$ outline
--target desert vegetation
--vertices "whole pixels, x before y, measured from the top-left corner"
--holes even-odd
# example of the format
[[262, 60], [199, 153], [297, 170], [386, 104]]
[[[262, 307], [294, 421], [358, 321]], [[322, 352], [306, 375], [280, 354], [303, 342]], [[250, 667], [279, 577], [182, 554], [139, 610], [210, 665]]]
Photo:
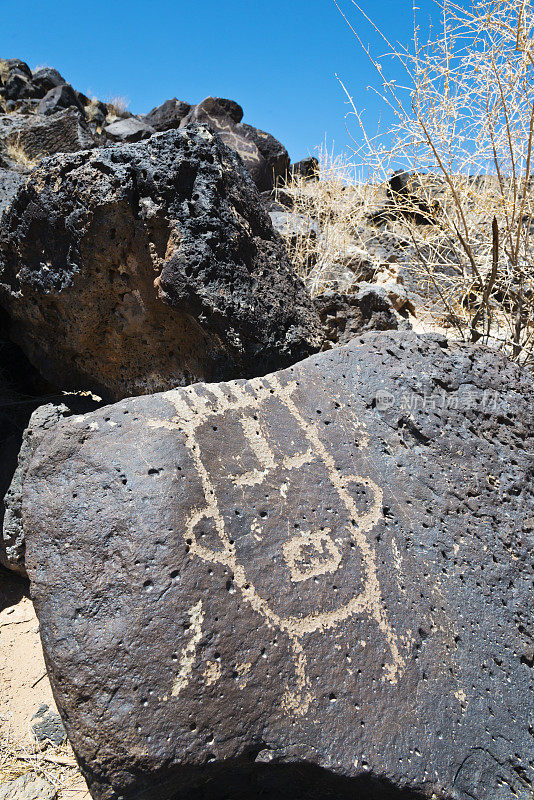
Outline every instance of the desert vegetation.
[[[366, 253], [374, 236], [387, 234], [395, 241], [390, 260], [402, 265], [415, 279], [423, 303], [421, 314], [463, 341], [482, 341], [501, 348], [522, 364], [533, 364], [534, 324], [534, 231], [532, 185], [534, 129], [534, 14], [530, 1], [484, 0], [463, 6], [450, 0], [438, 1], [442, 25], [422, 41], [421, 24], [414, 7], [414, 39], [406, 48], [391, 42], [354, 1], [355, 18], [344, 16], [358, 42], [363, 47], [362, 21], [381, 34], [387, 51], [382, 58], [365, 49], [378, 74], [375, 88], [394, 120], [387, 130], [371, 136], [347, 86], [341, 83], [351, 107], [347, 120], [353, 137], [352, 159], [336, 159], [323, 150], [320, 154], [320, 181], [312, 184], [297, 176], [283, 190], [291, 195], [294, 211], [321, 223], [321, 236], [311, 227], [287, 238], [293, 260], [314, 294], [326, 290], [337, 280], [332, 267], [348, 247], [356, 245]], [[401, 65], [406, 76], [402, 86], [387, 76], [385, 62], [392, 57]], [[406, 170], [405, 183], [396, 191], [388, 190], [388, 179], [395, 170]]]

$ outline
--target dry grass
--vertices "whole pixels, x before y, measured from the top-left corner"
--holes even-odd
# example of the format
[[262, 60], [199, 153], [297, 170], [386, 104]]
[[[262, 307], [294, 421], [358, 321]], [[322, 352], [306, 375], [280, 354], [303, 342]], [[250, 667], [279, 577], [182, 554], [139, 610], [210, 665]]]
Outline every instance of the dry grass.
[[[314, 294], [333, 284], [343, 249], [355, 245], [367, 253], [374, 268], [379, 268], [380, 237], [411, 276], [423, 300], [423, 308], [439, 326], [448, 325], [459, 338], [499, 346], [520, 363], [534, 364], [534, 201], [531, 193], [534, 140], [534, 12], [530, 0], [473, 0], [463, 6], [451, 0], [435, 0], [441, 14], [441, 28], [421, 44], [421, 28], [414, 5], [414, 37], [410, 46], [394, 45], [383, 36], [389, 53], [404, 70], [406, 79], [403, 87], [386, 77], [383, 60], [366, 51], [378, 73], [377, 92], [393, 114], [394, 122], [384, 135], [369, 136], [360, 113], [344, 85], [357, 126], [352, 156], [365, 180], [348, 175], [346, 165], [324, 160], [318, 184], [295, 181], [286, 189], [295, 199], [294, 210], [321, 221], [322, 236], [288, 242], [293, 260]], [[377, 208], [386, 204], [385, 190], [388, 176], [399, 167], [419, 174], [419, 187], [389, 202], [389, 213], [372, 217]], [[361, 46], [359, 27], [344, 15]], [[359, 12], [381, 36], [380, 30], [352, 0]], [[421, 224], [421, 207], [429, 223]]]
[[121, 118], [127, 114], [129, 106], [129, 101], [127, 97], [115, 96], [104, 101], [108, 108], [108, 118], [116, 117]]
[[8, 724], [0, 724], [0, 785], [7, 781], [13, 780], [27, 773], [32, 773], [45, 779], [55, 787], [58, 793], [58, 800], [81, 800], [89, 797], [85, 783], [76, 763], [71, 747], [67, 744], [60, 747], [49, 745], [41, 749], [39, 745], [24, 744], [16, 741], [12, 735]]
[[32, 169], [38, 165], [42, 157], [30, 157], [25, 151], [18, 137], [14, 141], [8, 141], [5, 145], [5, 151], [8, 157], [13, 161], [28, 169]]

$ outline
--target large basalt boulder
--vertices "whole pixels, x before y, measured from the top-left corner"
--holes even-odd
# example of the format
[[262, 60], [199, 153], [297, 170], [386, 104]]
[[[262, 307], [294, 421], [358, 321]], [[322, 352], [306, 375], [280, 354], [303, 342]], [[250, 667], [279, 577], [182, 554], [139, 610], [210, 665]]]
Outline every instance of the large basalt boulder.
[[47, 117], [18, 114], [0, 115], [0, 146], [5, 159], [12, 165], [25, 167], [45, 157], [60, 152], [67, 153], [95, 147], [95, 143], [89, 127], [76, 109], [70, 108]]
[[148, 124], [158, 132], [179, 128], [181, 121], [191, 110], [191, 104], [173, 98], [166, 101], [146, 114], [145, 119]]
[[146, 122], [133, 116], [128, 118], [118, 120], [105, 127], [104, 131], [107, 137], [113, 141], [122, 143], [127, 142], [137, 142], [150, 137], [156, 131]]
[[78, 110], [81, 115], [84, 115], [83, 107], [74, 90], [70, 84], [61, 84], [49, 90], [40, 101], [37, 107], [37, 112], [42, 115], [47, 116], [52, 115], [67, 108], [73, 107]]
[[35, 95], [40, 98], [44, 97], [51, 90], [66, 84], [65, 78], [55, 69], [48, 67], [43, 67], [34, 71], [33, 71], [31, 79], [32, 84], [35, 90]]
[[[71, 395], [64, 398], [66, 402], [62, 402], [58, 393], [54, 402], [36, 406], [46, 398], [27, 398], [22, 401], [23, 410], [19, 417], [19, 428], [13, 445], [18, 451], [15, 456], [16, 460], [16, 467], [13, 471], [13, 457], [9, 459], [10, 467], [6, 477], [12, 476], [9, 486], [3, 493], [3, 523], [0, 527], [0, 564], [12, 571], [25, 575], [25, 536], [22, 521], [22, 497], [24, 483], [31, 459], [47, 432], [61, 420], [70, 416], [94, 410], [99, 404], [90, 397]], [[20, 443], [18, 433], [22, 429], [22, 435]]]
[[[531, 547], [534, 527], [532, 377], [494, 351], [411, 333], [369, 333], [345, 347], [315, 356], [285, 371], [261, 379], [191, 387], [129, 400], [57, 425], [37, 450], [25, 483], [24, 513], [28, 565], [46, 659], [56, 698], [71, 741], [96, 800], [241, 797], [444, 798], [458, 800], [530, 800], [534, 771], [529, 709], [532, 675]], [[308, 785], [318, 773], [326, 793], [298, 789], [298, 774]], [[290, 763], [293, 784], [273, 792]]]
[[43, 374], [64, 389], [89, 389], [106, 398], [116, 399], [194, 382], [258, 375], [295, 362], [321, 348], [321, 325], [303, 285], [290, 266], [284, 246], [273, 229], [256, 190], [237, 156], [206, 128], [194, 127], [156, 135], [141, 143], [60, 156], [44, 161], [31, 175], [4, 213], [0, 234], [0, 301], [11, 317], [11, 334]]
[[239, 123], [244, 113], [241, 107], [233, 101], [220, 98], [208, 97], [194, 107], [181, 121], [180, 127], [184, 127], [192, 123], [201, 123], [216, 131], [227, 146], [235, 150], [240, 156], [260, 191], [271, 190], [274, 180], [273, 174], [276, 169], [284, 169], [283, 146], [267, 133]]

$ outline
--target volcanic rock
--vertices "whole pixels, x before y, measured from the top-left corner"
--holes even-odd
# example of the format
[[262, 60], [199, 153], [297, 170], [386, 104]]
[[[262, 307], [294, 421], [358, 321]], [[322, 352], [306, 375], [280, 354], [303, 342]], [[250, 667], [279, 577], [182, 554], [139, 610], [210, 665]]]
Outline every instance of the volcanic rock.
[[333, 346], [346, 344], [356, 336], [369, 331], [397, 330], [399, 326], [399, 318], [385, 294], [380, 292], [380, 287], [365, 286], [360, 292], [349, 294], [334, 290], [324, 292], [314, 298], [314, 304], [325, 330], [325, 342], [322, 349], [329, 349]]
[[104, 131], [108, 138], [117, 142], [137, 142], [150, 137], [156, 131], [146, 122], [133, 116], [128, 118], [118, 120], [105, 127]]
[[11, 334], [43, 374], [63, 389], [88, 389], [110, 400], [198, 381], [257, 375], [294, 363], [321, 348], [321, 325], [303, 285], [290, 266], [281, 238], [275, 233], [252, 181], [237, 156], [206, 128], [194, 127], [155, 135], [145, 142], [57, 156], [42, 163], [22, 186], [4, 214], [0, 234], [0, 301], [11, 317]]
[[35, 96], [42, 98], [51, 90], [63, 85], [67, 83], [65, 80], [57, 70], [49, 67], [44, 67], [32, 72], [31, 81], [35, 91]]
[[243, 110], [235, 102], [219, 98], [208, 97], [192, 109], [186, 117], [180, 122], [180, 127], [184, 127], [194, 122], [198, 122], [208, 126], [219, 135], [226, 145], [238, 153], [260, 191], [270, 190], [273, 185], [273, 176], [268, 163], [262, 154], [256, 140], [258, 138], [244, 127], [237, 124], [243, 115]]
[[23, 163], [36, 161], [59, 152], [68, 153], [94, 147], [95, 143], [86, 122], [76, 109], [70, 108], [47, 117], [37, 116], [30, 117], [20, 114], [0, 115], [0, 143], [4, 152], [4, 157], [14, 165], [22, 157]]
[[47, 116], [55, 114], [59, 111], [69, 108], [74, 107], [83, 115], [83, 107], [78, 98], [74, 90], [70, 84], [62, 84], [49, 90], [40, 101], [37, 107], [37, 112], [42, 115]]
[[[529, 718], [532, 677], [531, 551], [534, 520], [532, 376], [496, 352], [477, 346], [449, 343], [442, 337], [390, 332], [365, 334], [347, 346], [314, 356], [280, 373], [253, 380], [190, 387], [130, 400], [56, 425], [36, 452], [25, 485], [24, 517], [27, 539], [27, 560], [47, 664], [58, 707], [95, 800], [280, 797], [443, 798], [459, 800], [531, 800], [534, 756]], [[288, 768], [294, 781], [322, 775], [331, 792], [272, 791]]]
[[161, 105], [156, 107], [146, 114], [145, 119], [148, 124], [154, 129], [159, 132], [174, 129], [180, 127], [180, 121], [191, 111], [191, 105], [185, 102], [173, 98], [166, 101]]
[[60, 420], [70, 416], [74, 413], [78, 414], [94, 410], [100, 404], [89, 397], [72, 395], [63, 397], [66, 402], [61, 402], [57, 396], [55, 402], [36, 406], [43, 398], [33, 399], [29, 397], [22, 402], [23, 409], [19, 417], [23, 430], [20, 444], [18, 435], [9, 450], [18, 449], [15, 469], [11, 452], [9, 460], [10, 467], [6, 477], [12, 476], [9, 486], [3, 492], [3, 524], [0, 528], [0, 563], [9, 570], [25, 575], [25, 538], [22, 521], [22, 497], [25, 478], [32, 456], [48, 431]]

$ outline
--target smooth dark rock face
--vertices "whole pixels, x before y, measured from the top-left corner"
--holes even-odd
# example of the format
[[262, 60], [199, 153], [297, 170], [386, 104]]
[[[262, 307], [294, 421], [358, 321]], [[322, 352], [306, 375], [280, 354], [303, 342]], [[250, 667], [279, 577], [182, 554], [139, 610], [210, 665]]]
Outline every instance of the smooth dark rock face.
[[32, 73], [31, 82], [36, 91], [36, 96], [42, 97], [51, 90], [62, 85], [67, 84], [65, 80], [57, 70], [49, 67], [44, 67]]
[[0, 527], [0, 564], [17, 573], [25, 575], [25, 538], [22, 520], [22, 497], [24, 483], [32, 456], [48, 431], [61, 420], [72, 415], [95, 410], [99, 404], [90, 398], [73, 395], [63, 397], [58, 393], [54, 402], [36, 406], [43, 398], [18, 400], [22, 407], [18, 420], [23, 430], [20, 443], [18, 435], [14, 441], [14, 447], [19, 446], [16, 458], [16, 468], [13, 470], [13, 457], [9, 459], [11, 473], [12, 477], [8, 487], [2, 492], [4, 512], [3, 523]]
[[161, 105], [156, 107], [146, 114], [145, 119], [148, 124], [156, 130], [160, 132], [178, 128], [182, 119], [188, 114], [191, 109], [191, 105], [185, 102], [173, 98], [166, 101]]
[[70, 84], [62, 84], [49, 90], [41, 100], [37, 107], [37, 112], [45, 116], [51, 115], [67, 108], [74, 107], [83, 115], [83, 108], [74, 90]]
[[[534, 752], [528, 711], [532, 688], [531, 554], [534, 525], [533, 474], [533, 393], [531, 376], [492, 351], [411, 333], [369, 333], [344, 347], [310, 358], [281, 373], [250, 381], [197, 386], [130, 400], [57, 424], [38, 450], [25, 483], [24, 521], [28, 543], [27, 561], [47, 663], [58, 705], [71, 741], [97, 800], [242, 797], [241, 780], [262, 790], [246, 797], [434, 798], [460, 800], [531, 800]], [[312, 775], [327, 776], [325, 794], [315, 795]], [[298, 775], [313, 790], [302, 793]]]
[[291, 170], [294, 175], [297, 175], [305, 179], [316, 179], [319, 175], [319, 163], [317, 158], [311, 156], [297, 162], [291, 166]]
[[150, 137], [156, 131], [146, 122], [135, 117], [130, 118], [118, 120], [105, 127], [105, 132], [108, 138], [114, 141], [121, 142], [137, 142]]
[[55, 157], [42, 162], [5, 210], [0, 231], [0, 301], [11, 318], [11, 334], [43, 374], [63, 389], [89, 389], [106, 398], [116, 399], [204, 380], [250, 377], [289, 365], [320, 349], [323, 332], [307, 292], [290, 265], [282, 242], [273, 229], [256, 190], [237, 156], [206, 128], [195, 127], [156, 135], [144, 142]]
[[235, 103], [219, 98], [208, 97], [192, 108], [188, 115], [181, 120], [180, 127], [184, 127], [195, 122], [209, 126], [211, 130], [216, 131], [226, 145], [238, 153], [260, 191], [270, 190], [273, 185], [273, 177], [271, 169], [259, 146], [258, 137], [242, 125], [238, 124], [243, 115], [242, 108]]

